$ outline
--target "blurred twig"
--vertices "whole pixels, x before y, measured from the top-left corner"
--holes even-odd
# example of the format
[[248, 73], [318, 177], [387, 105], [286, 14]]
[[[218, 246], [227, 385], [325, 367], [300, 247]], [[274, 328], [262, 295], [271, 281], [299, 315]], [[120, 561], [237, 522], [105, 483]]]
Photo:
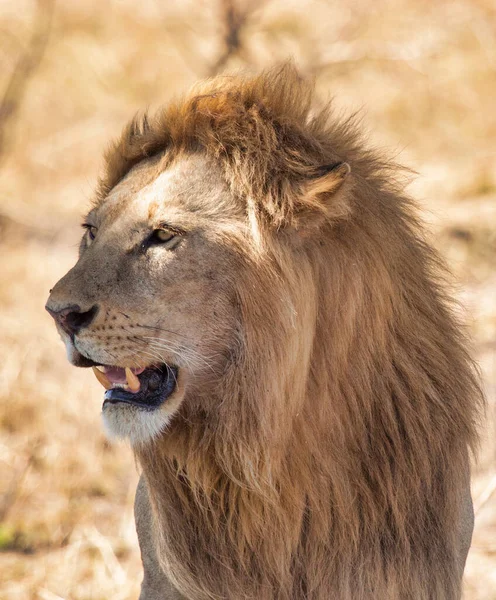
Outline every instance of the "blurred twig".
[[241, 49], [242, 43], [240, 34], [252, 15], [261, 5], [263, 0], [252, 0], [245, 2], [244, 6], [234, 0], [220, 0], [220, 10], [221, 14], [220, 18], [223, 26], [223, 49], [220, 55], [210, 68], [208, 75], [213, 76], [222, 71], [228, 62], [230, 58], [239, 53]]
[[5, 155], [7, 147], [7, 132], [21, 105], [28, 81], [39, 65], [45, 50], [49, 37], [55, 0], [37, 0], [37, 6], [32, 34], [28, 46], [18, 59], [0, 102], [0, 160]]

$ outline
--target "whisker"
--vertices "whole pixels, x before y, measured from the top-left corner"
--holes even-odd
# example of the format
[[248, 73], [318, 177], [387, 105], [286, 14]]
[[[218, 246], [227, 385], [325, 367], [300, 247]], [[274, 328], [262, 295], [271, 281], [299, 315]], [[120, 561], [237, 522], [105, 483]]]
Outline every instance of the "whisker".
[[178, 385], [177, 379], [174, 372], [166, 362], [165, 364], [168, 371], [168, 379], [170, 374], [171, 374], [174, 379], [176, 386]]
[[142, 349], [141, 348], [138, 352], [142, 355], [146, 355], [161, 363], [165, 362], [163, 356], [153, 350], [147, 349], [148, 350]]
[[169, 366], [166, 360], [158, 353], [152, 351], [152, 352], [144, 350], [140, 350], [139, 353], [144, 356], [146, 355], [147, 356], [151, 358], [161, 364], [163, 363], [166, 367], [170, 367]]
[[192, 348], [187, 347], [182, 345], [177, 342], [164, 338], [145, 336], [136, 336], [143, 340], [148, 340], [157, 344], [163, 343], [169, 346], [181, 349], [181, 350], [189, 353], [190, 355], [197, 356], [200, 358], [204, 358], [202, 354]]
[[180, 357], [185, 359], [189, 367], [190, 365], [188, 361], [200, 361], [210, 368], [212, 368], [211, 364], [199, 353], [189, 348], [180, 345], [176, 342], [162, 338], [143, 336], [134, 336], [136, 339], [147, 340], [148, 345], [157, 349], [169, 351]]
[[169, 377], [171, 373], [174, 378], [176, 385], [178, 384], [177, 379], [172, 368], [170, 366], [164, 359], [162, 356], [158, 356], [153, 353], [148, 352], [143, 350], [138, 351], [144, 354], [148, 354], [148, 355], [158, 359], [166, 365], [168, 377]]
[[108, 350], [104, 348], [104, 351], [109, 355], [115, 360], [117, 360], [116, 356], [111, 352]]
[[211, 363], [209, 363], [207, 359], [200, 354], [186, 348], [174, 348], [167, 344], [160, 343], [154, 342], [150, 342], [149, 345], [150, 346], [157, 349], [168, 350], [186, 360], [197, 361], [202, 363], [206, 366], [213, 370]]
[[178, 332], [170, 330], [156, 326], [147, 325], [136, 323], [136, 326], [139, 327], [147, 329], [151, 329], [159, 331], [162, 331], [183, 337], [187, 339], [191, 339], [187, 336]]
[[190, 361], [194, 358], [186, 351], [182, 347], [176, 348], [172, 347], [169, 345], [160, 344], [152, 343], [148, 343], [147, 348], [155, 349], [156, 351], [161, 350], [165, 350], [171, 352], [179, 358], [183, 359], [186, 363], [191, 370], [191, 365]]
[[[199, 352], [176, 341], [161, 337], [155, 336], [144, 336], [133, 334], [123, 326], [124, 330], [131, 334], [130, 338], [147, 344], [147, 347], [150, 351], [149, 356], [159, 357], [164, 362], [162, 351], [170, 352], [185, 362], [190, 370], [194, 364], [202, 364], [214, 373], [216, 372], [213, 366], [213, 362], [209, 358], [213, 359], [217, 356], [222, 356], [219, 353], [213, 354], [209, 357], [206, 357]], [[150, 325], [146, 327], [152, 328]]]

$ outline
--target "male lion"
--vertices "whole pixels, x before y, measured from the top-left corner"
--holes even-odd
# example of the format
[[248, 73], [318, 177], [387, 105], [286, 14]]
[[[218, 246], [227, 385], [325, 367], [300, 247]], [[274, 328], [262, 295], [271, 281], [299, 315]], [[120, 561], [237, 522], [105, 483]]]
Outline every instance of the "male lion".
[[75, 366], [92, 367], [106, 389], [102, 419], [112, 435], [129, 438], [143, 472], [136, 499], [136, 519], [144, 566], [141, 600], [428, 600], [460, 599], [462, 574], [474, 524], [469, 488], [469, 453], [476, 443], [476, 425], [481, 396], [473, 366], [441, 281], [439, 260], [423, 238], [411, 204], [395, 181], [391, 167], [363, 146], [352, 124], [335, 122], [327, 109], [320, 112], [311, 109], [312, 92], [290, 66], [252, 78], [235, 77], [210, 80], [181, 103], [172, 104], [152, 118], [134, 119], [108, 153], [95, 207], [87, 215], [78, 264], [56, 284], [47, 304]]

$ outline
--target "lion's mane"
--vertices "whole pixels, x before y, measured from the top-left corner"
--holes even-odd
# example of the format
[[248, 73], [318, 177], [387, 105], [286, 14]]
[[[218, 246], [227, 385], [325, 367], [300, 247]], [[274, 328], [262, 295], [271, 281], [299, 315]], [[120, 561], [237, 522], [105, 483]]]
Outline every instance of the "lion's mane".
[[[239, 320], [238, 343], [215, 387], [209, 386], [209, 398], [187, 399], [168, 434], [136, 451], [149, 488], [162, 567], [180, 592], [195, 599], [382, 599], [448, 600], [458, 597], [460, 582], [457, 542], [462, 490], [467, 486], [468, 450], [476, 444], [476, 424], [482, 396], [452, 304], [444, 291], [443, 268], [432, 248], [425, 242], [411, 202], [400, 187], [396, 170], [376, 153], [365, 149], [353, 120], [337, 121], [328, 109], [312, 109], [312, 91], [289, 66], [254, 78], [234, 77], [216, 78], [152, 118], [137, 117], [107, 154], [107, 170], [99, 188], [102, 198], [138, 161], [159, 154], [158, 172], [180, 153], [203, 152], [219, 164], [236, 200], [243, 203], [254, 232], [252, 241], [232, 240], [233, 250], [240, 258], [240, 272], [235, 274]], [[351, 167], [348, 189], [335, 200], [324, 193], [305, 197], [305, 182], [323, 166], [346, 161]]]

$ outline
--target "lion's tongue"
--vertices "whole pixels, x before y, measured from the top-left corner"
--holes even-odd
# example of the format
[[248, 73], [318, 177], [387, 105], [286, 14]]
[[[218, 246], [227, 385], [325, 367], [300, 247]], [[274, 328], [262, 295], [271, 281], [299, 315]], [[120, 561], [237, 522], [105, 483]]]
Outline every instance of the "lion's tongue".
[[138, 392], [140, 388], [140, 382], [137, 376], [145, 370], [145, 368], [136, 369], [113, 367], [112, 365], [99, 368], [93, 367], [93, 370], [100, 383], [107, 389], [111, 389], [116, 384], [125, 384], [129, 390], [134, 393]]
[[105, 367], [104, 373], [111, 383], [120, 383], [124, 384], [127, 383], [126, 377], [126, 373], [124, 368], [114, 367]]

